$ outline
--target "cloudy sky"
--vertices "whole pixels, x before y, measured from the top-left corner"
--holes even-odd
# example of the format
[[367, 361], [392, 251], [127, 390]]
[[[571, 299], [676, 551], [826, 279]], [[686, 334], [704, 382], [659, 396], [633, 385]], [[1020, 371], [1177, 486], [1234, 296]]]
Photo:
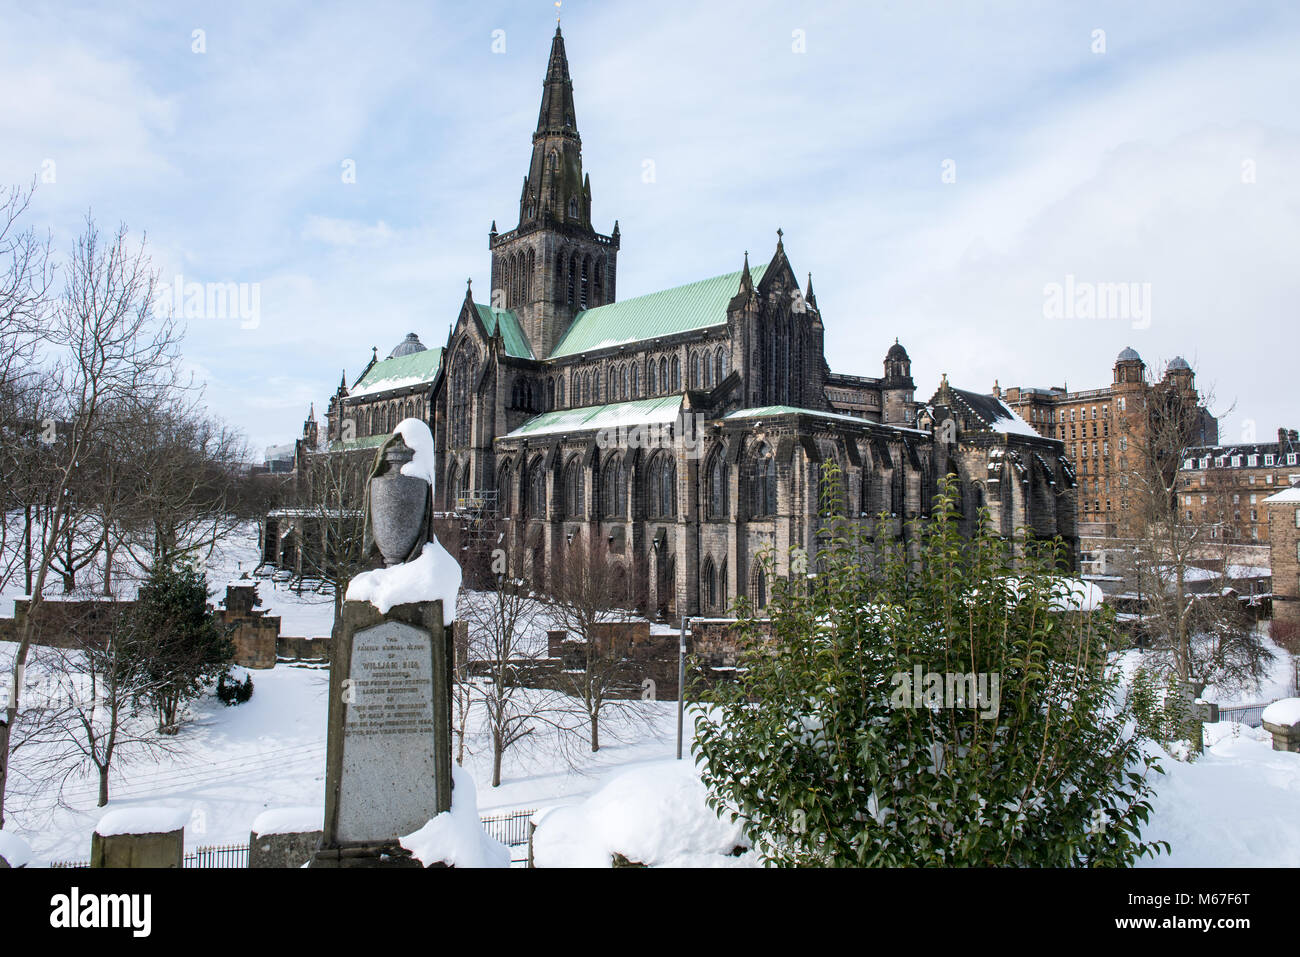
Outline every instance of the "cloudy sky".
[[[1300, 425], [1295, 380], [1300, 270], [1300, 7], [1292, 3], [1122, 2], [672, 2], [565, 1], [563, 21], [597, 229], [621, 225], [620, 299], [739, 268], [745, 249], [756, 263], [770, 258], [781, 226], [795, 271], [813, 273], [833, 370], [874, 376], [896, 335], [910, 351], [919, 394], [928, 397], [944, 372], [958, 386], [1107, 384], [1116, 352], [1131, 344], [1154, 366], [1182, 353], [1193, 363], [1230, 440]], [[340, 380], [414, 330], [428, 344], [443, 343], [470, 276], [487, 295], [489, 223], [513, 227], [556, 13], [552, 2], [20, 4], [0, 1], [0, 183], [40, 182], [32, 216], [65, 250], [85, 214], [144, 233], [165, 281], [257, 284], [259, 321], [208, 317], [188, 321], [185, 354], [214, 408], [243, 428], [256, 449], [296, 437], [310, 402], [320, 408]], [[1053, 316], [1047, 288], [1132, 282], [1140, 315]]]

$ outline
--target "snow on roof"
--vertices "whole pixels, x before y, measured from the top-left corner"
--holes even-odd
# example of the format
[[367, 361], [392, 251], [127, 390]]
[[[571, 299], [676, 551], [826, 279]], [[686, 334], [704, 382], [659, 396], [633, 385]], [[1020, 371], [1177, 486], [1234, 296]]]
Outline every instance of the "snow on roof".
[[255, 819], [251, 827], [252, 833], [262, 836], [278, 834], [309, 833], [323, 830], [324, 810], [320, 805], [269, 809], [262, 812]]
[[769, 417], [791, 414], [796, 414], [850, 422], [860, 425], [870, 425], [923, 435], [929, 435], [927, 431], [909, 427], [874, 422], [863, 417], [787, 405], [773, 405], [735, 410], [725, 415], [725, 419], [735, 419]]
[[187, 808], [147, 806], [121, 808], [111, 811], [101, 817], [94, 832], [104, 837], [125, 834], [142, 834], [167, 833], [184, 828], [191, 818], [191, 810]]
[[1279, 492], [1263, 500], [1265, 504], [1300, 504], [1300, 485], [1296, 485]]
[[680, 413], [683, 395], [675, 394], [655, 398], [553, 411], [536, 416], [507, 434], [506, 438], [525, 437], [547, 434], [618, 428], [649, 424], [665, 424], [674, 422]]
[[431, 383], [436, 376], [440, 367], [443, 349], [436, 347], [376, 362], [353, 387], [349, 393], [349, 397], [358, 397], [385, 391]]

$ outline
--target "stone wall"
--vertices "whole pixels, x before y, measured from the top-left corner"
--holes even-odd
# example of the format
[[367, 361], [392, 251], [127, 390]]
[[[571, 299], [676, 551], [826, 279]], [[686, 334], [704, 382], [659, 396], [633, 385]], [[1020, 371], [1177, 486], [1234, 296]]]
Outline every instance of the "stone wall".
[[[255, 608], [258, 600], [256, 583], [227, 585], [225, 600], [215, 611], [218, 626], [228, 628], [235, 648], [235, 664], [252, 669], [272, 669], [277, 660], [329, 661], [332, 640], [328, 637], [297, 637], [280, 635], [281, 618]], [[37, 646], [62, 648], [103, 647], [120, 618], [134, 608], [135, 601], [51, 599], [40, 603], [32, 641]], [[15, 599], [13, 618], [0, 618], [0, 640], [17, 640], [30, 607], [29, 599]]]

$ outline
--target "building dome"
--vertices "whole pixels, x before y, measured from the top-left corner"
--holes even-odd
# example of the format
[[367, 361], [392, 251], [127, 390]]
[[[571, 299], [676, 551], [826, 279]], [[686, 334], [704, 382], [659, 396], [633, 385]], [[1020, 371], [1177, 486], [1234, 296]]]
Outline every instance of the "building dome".
[[1191, 371], [1191, 368], [1187, 361], [1181, 356], [1177, 356], [1168, 364], [1167, 371], [1172, 372]]
[[886, 361], [910, 361], [908, 354], [905, 349], [897, 340], [889, 349], [886, 356]]
[[1117, 362], [1136, 361], [1142, 361], [1139, 354], [1132, 347], [1125, 347], [1119, 354], [1117, 358]]
[[426, 351], [426, 347], [421, 343], [416, 334], [412, 332], [407, 334], [403, 341], [398, 344], [389, 354], [388, 358], [396, 358]]

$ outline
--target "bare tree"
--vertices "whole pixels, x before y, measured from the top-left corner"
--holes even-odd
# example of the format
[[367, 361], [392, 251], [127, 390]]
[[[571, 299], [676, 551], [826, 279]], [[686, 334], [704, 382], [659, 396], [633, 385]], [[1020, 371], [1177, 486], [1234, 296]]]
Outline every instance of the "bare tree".
[[[45, 395], [34, 363], [36, 347], [51, 305], [50, 291], [54, 280], [49, 239], [22, 225], [35, 186], [30, 189], [12, 188], [0, 191], [0, 515], [7, 516], [12, 510], [22, 510], [27, 521], [24, 537], [31, 532], [37, 496], [26, 494], [36, 486], [32, 474], [37, 468], [37, 426], [46, 416]], [[0, 583], [4, 582], [31, 542], [10, 543], [10, 523], [0, 521]], [[29, 572], [26, 581], [28, 591], [31, 583]]]
[[46, 582], [77, 506], [74, 491], [81, 484], [83, 463], [102, 438], [104, 408], [135, 404], [137, 408], [150, 408], [178, 386], [176, 367], [179, 332], [171, 318], [154, 311], [156, 276], [143, 245], [130, 242], [125, 225], [106, 237], [88, 215], [85, 230], [75, 243], [64, 269], [64, 288], [44, 331], [46, 344], [55, 354], [55, 361], [43, 370], [44, 380], [61, 400], [60, 420], [65, 424], [52, 457], [48, 490], [52, 508], [44, 528], [34, 571], [28, 614], [19, 630], [10, 697], [0, 731], [0, 827], [3, 823], [5, 785], [9, 772], [9, 741], [20, 707], [19, 695], [35, 622], [39, 620]]
[[558, 719], [562, 712], [554, 692], [541, 688], [524, 687], [537, 672], [537, 664], [546, 656], [540, 603], [532, 597], [518, 574], [522, 567], [522, 554], [513, 548], [500, 550], [500, 564], [494, 589], [483, 591], [462, 592], [462, 616], [468, 630], [469, 665], [480, 678], [479, 698], [484, 708], [493, 757], [492, 787], [500, 786], [503, 759], [508, 750], [543, 726], [559, 727]]
[[297, 529], [303, 575], [316, 578], [326, 585], [333, 595], [333, 618], [332, 635], [336, 640], [341, 632], [344, 600], [349, 581], [371, 564], [364, 555], [364, 490], [372, 460], [370, 456], [359, 454], [343, 454], [322, 451], [306, 455], [299, 465], [297, 507], [286, 511], [285, 518], [292, 521]]
[[[1227, 589], [1231, 569], [1230, 532], [1218, 518], [1219, 508], [1189, 510], [1180, 497], [1190, 493], [1178, 487], [1177, 474], [1188, 448], [1202, 444], [1202, 420], [1209, 413], [1193, 394], [1167, 379], [1153, 383], [1147, 393], [1145, 414], [1135, 427], [1126, 423], [1121, 437], [1128, 454], [1125, 495], [1134, 514], [1135, 540], [1125, 559], [1144, 599], [1142, 629], [1151, 640], [1157, 669], [1172, 672], [1196, 694], [1208, 683], [1258, 680], [1272, 655]], [[1198, 490], [1193, 494], [1224, 495], [1223, 489]]]
[[578, 705], [587, 730], [591, 753], [601, 749], [602, 716], [616, 710], [624, 718], [645, 717], [639, 702], [644, 672], [632, 659], [628, 624], [639, 619], [635, 611], [635, 596], [631, 593], [628, 574], [603, 544], [576, 537], [565, 549], [553, 590], [553, 613], [556, 624], [572, 635], [571, 651], [566, 657], [561, 685]]
[[42, 657], [42, 679], [24, 713], [22, 746], [34, 747], [35, 757], [25, 769], [28, 780], [39, 783], [42, 793], [56, 793], [64, 803], [67, 791], [89, 772], [97, 781], [97, 805], [103, 807], [110, 799], [110, 775], [124, 764], [146, 759], [156, 760], [173, 750], [151, 721], [139, 713], [138, 702], [153, 692], [147, 672], [140, 668], [129, 625], [130, 606], [110, 597], [79, 603], [80, 615], [63, 621], [63, 637], [69, 646], [46, 649]]

